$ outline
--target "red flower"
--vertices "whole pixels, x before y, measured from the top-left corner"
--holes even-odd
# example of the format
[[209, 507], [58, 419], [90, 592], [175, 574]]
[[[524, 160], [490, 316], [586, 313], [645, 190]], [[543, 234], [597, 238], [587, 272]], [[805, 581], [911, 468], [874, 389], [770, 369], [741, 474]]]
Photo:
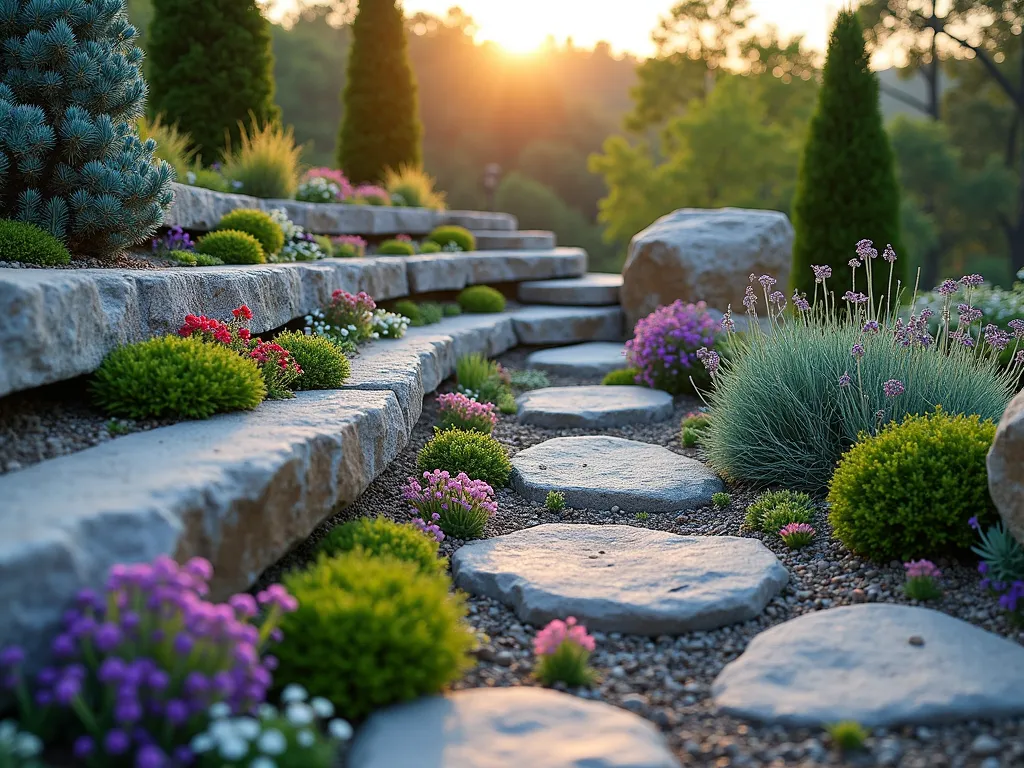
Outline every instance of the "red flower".
[[240, 338], [246, 341], [249, 341], [251, 337], [251, 332], [246, 328], [241, 328], [237, 331]]
[[252, 319], [253, 315], [252, 311], [244, 304], [231, 312], [236, 319], [243, 319], [247, 321]]

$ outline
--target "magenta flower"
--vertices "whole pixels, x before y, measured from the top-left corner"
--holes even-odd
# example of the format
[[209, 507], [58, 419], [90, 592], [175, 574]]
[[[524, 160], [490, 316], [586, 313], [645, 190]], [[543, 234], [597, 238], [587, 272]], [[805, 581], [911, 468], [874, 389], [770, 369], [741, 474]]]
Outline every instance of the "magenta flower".
[[907, 575], [910, 578], [927, 577], [935, 579], [939, 579], [943, 576], [941, 570], [930, 561], [924, 559], [917, 561], [911, 561], [903, 564]]
[[816, 532], [812, 526], [806, 523], [790, 523], [779, 530], [778, 535], [790, 549], [798, 549], [806, 546], [810, 544]]
[[636, 324], [634, 336], [626, 345], [626, 353], [632, 366], [639, 369], [638, 382], [674, 394], [679, 394], [687, 390], [698, 361], [697, 352], [702, 347], [710, 349], [716, 341], [716, 324], [703, 301], [693, 305], [677, 301], [670, 305], [659, 308]]
[[490, 434], [498, 421], [494, 404], [474, 401], [462, 393], [438, 395], [440, 426], [444, 429], [451, 427]]

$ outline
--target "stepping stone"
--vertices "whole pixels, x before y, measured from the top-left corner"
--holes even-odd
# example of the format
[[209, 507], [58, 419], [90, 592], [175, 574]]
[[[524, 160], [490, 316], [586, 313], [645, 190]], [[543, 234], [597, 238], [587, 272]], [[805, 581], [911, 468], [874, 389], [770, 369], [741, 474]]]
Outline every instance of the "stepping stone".
[[712, 686], [716, 705], [729, 714], [775, 724], [809, 727], [852, 719], [869, 728], [900, 725], [1003, 718], [1024, 714], [1024, 647], [948, 615], [925, 608], [885, 604], [869, 604], [843, 607], [810, 613], [767, 630], [753, 639], [741, 657], [725, 667]]
[[518, 287], [518, 300], [523, 303], [592, 306], [617, 305], [619, 301], [619, 292], [623, 282], [621, 274], [589, 273], [580, 278], [553, 280], [532, 281], [520, 283]]
[[624, 344], [609, 342], [588, 342], [582, 344], [538, 350], [530, 354], [527, 359], [527, 368], [542, 370], [554, 375], [588, 377], [603, 376], [609, 372], [629, 367], [625, 354]]
[[347, 760], [349, 768], [591, 768], [680, 768], [661, 734], [650, 722], [619, 708], [542, 688], [515, 687], [463, 690], [444, 696], [424, 698], [375, 713], [360, 729]]
[[473, 594], [489, 596], [510, 606], [521, 621], [540, 627], [552, 619], [574, 616], [590, 629], [653, 636], [711, 629], [755, 618], [788, 581], [788, 572], [772, 552], [756, 539], [721, 536], [691, 537], [631, 526], [615, 525], [545, 524], [465, 545], [452, 556], [452, 567], [456, 586]]
[[567, 505], [573, 508], [607, 510], [616, 505], [626, 512], [674, 512], [710, 505], [712, 495], [725, 489], [716, 474], [699, 461], [676, 454], [660, 446], [608, 436], [556, 437], [522, 451], [512, 458], [512, 483], [515, 490], [527, 500], [544, 502], [549, 491], [560, 491], [565, 494]]
[[637, 386], [607, 386], [597, 385], [542, 388], [524, 393], [517, 399], [519, 423], [554, 429], [565, 428], [606, 428], [661, 421], [671, 417], [673, 413], [673, 397], [665, 392]]
[[536, 230], [510, 231], [490, 231], [474, 231], [477, 251], [500, 250], [540, 250], [551, 249], [556, 246], [556, 237], [553, 232]]
[[550, 345], [589, 341], [621, 341], [623, 337], [623, 313], [619, 307], [589, 307], [533, 306], [512, 311], [516, 332], [522, 345]]

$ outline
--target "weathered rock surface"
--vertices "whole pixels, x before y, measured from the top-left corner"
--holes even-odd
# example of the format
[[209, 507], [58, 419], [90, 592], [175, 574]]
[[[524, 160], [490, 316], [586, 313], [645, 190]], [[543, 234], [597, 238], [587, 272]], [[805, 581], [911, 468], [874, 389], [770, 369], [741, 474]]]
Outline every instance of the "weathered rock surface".
[[473, 231], [514, 231], [518, 229], [518, 220], [514, 215], [500, 212], [472, 211], [449, 211], [442, 212], [440, 224], [447, 224], [460, 226]]
[[408, 430], [397, 400], [391, 392], [324, 391], [299, 393], [296, 399], [263, 403], [256, 411], [229, 414], [138, 433], [0, 477], [0, 604], [5, 607], [0, 629], [0, 647], [15, 644], [43, 653], [78, 589], [102, 586], [113, 563], [149, 561], [159, 555], [208, 557], [215, 569], [213, 592], [219, 599], [246, 587], [341, 505], [352, 502], [386, 467], [408, 440]]
[[589, 273], [579, 278], [555, 280], [542, 280], [521, 283], [516, 291], [520, 302], [531, 304], [551, 304], [567, 306], [606, 306], [619, 304], [619, 295], [623, 280], [620, 274]]
[[607, 436], [557, 437], [521, 451], [512, 458], [512, 485], [518, 493], [529, 500], [543, 502], [550, 490], [564, 492], [568, 506], [583, 509], [607, 510], [615, 505], [628, 512], [672, 512], [690, 509], [710, 504], [712, 494], [723, 490], [723, 484], [714, 472], [699, 461], [682, 456], [660, 446]]
[[987, 458], [987, 467], [990, 493], [1006, 526], [1020, 543], [1024, 544], [1024, 390], [1014, 398], [1000, 420], [994, 443]]
[[756, 539], [721, 536], [691, 537], [631, 526], [613, 525], [546, 524], [467, 544], [455, 552], [451, 562], [456, 585], [472, 594], [485, 595], [509, 605], [521, 620], [538, 627], [555, 618], [574, 616], [591, 629], [653, 636], [707, 630], [755, 618], [788, 581], [788, 573], [773, 553]]
[[812, 612], [774, 627], [755, 637], [741, 657], [725, 667], [712, 686], [715, 702], [724, 711], [737, 716], [784, 725], [814, 726], [848, 720], [872, 727], [1002, 718], [1024, 714], [1024, 647], [948, 615], [925, 608], [885, 604], [865, 604]]
[[623, 337], [623, 314], [619, 307], [571, 307], [538, 306], [519, 309], [514, 312], [516, 333], [523, 345], [542, 345], [563, 344], [582, 341], [620, 341]]
[[589, 342], [570, 346], [549, 348], [532, 352], [527, 358], [527, 368], [542, 370], [555, 375], [590, 377], [603, 376], [609, 372], [628, 367], [624, 345], [620, 343], [604, 342]]
[[642, 718], [604, 703], [588, 701], [563, 693], [532, 687], [505, 688], [462, 690], [443, 697], [426, 698], [375, 713], [360, 730], [348, 759], [350, 768], [585, 768], [679, 768], [658, 729]]
[[502, 250], [540, 250], [553, 249], [556, 245], [556, 237], [554, 232], [534, 230], [502, 232], [494, 231], [480, 231], [474, 232], [476, 239], [476, 248], [481, 251]]
[[626, 313], [629, 327], [661, 305], [667, 305], [677, 299], [695, 302], [703, 299], [710, 306], [725, 309], [730, 305], [740, 311], [748, 274], [771, 274], [784, 286], [788, 281], [794, 232], [788, 218], [781, 212], [725, 208], [715, 210], [681, 209], [662, 217], [645, 230], [633, 237], [623, 272], [622, 305]]
[[595, 429], [661, 421], [673, 415], [673, 397], [665, 392], [637, 386], [596, 386], [549, 387], [526, 392], [517, 399], [519, 423], [554, 429], [569, 428], [584, 428]]
[[489, 284], [551, 278], [572, 277], [586, 273], [587, 259], [586, 252], [578, 248], [555, 248], [547, 250], [525, 251], [498, 251], [424, 255], [405, 258], [411, 294], [437, 291], [458, 290], [472, 284]]

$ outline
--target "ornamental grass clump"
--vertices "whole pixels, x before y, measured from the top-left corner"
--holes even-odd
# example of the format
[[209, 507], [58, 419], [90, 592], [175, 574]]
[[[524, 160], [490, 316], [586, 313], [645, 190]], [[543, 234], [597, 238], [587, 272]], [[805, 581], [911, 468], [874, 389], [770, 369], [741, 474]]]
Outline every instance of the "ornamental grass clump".
[[476, 239], [472, 232], [462, 226], [448, 225], [436, 227], [426, 239], [437, 244], [446, 252], [467, 252], [476, 250]]
[[[853, 281], [840, 300], [829, 287], [830, 267], [814, 266], [816, 292], [811, 298], [795, 293], [791, 300], [797, 311], [787, 317], [787, 298], [776, 289], [773, 277], [751, 275], [744, 302], [751, 320], [739, 355], [723, 361], [715, 351], [701, 352], [714, 384], [706, 396], [713, 421], [704, 440], [711, 466], [728, 478], [760, 485], [779, 483], [791, 488], [819, 492], [826, 488], [839, 459], [863, 434], [876, 434], [888, 423], [931, 412], [939, 404], [947, 414], [977, 414], [983, 419], [999, 419], [1008, 403], [1024, 365], [1024, 325], [1005, 331], [988, 324], [975, 342], [971, 327], [982, 325], [982, 312], [971, 304], [971, 292], [954, 308], [950, 297], [964, 285], [970, 290], [982, 284], [982, 277], [972, 274], [945, 286], [947, 300], [940, 313], [939, 333], [929, 332], [930, 308], [918, 312], [912, 299], [906, 319], [900, 315], [902, 287], [890, 277], [886, 295], [874, 295], [875, 269], [891, 273], [897, 255], [888, 247], [880, 255], [869, 241], [861, 241], [851, 262]], [[758, 303], [767, 308], [767, 331], [756, 322]], [[1010, 348], [1014, 361], [1007, 369], [1000, 366], [997, 357]], [[722, 322], [728, 332], [734, 328], [730, 308]]]
[[445, 430], [435, 430], [434, 436], [426, 443], [417, 456], [417, 466], [422, 471], [446, 470], [450, 473], [464, 473], [470, 478], [483, 481], [494, 488], [506, 486], [511, 470], [511, 464], [506, 450], [503, 445], [492, 437], [478, 432], [450, 428]]
[[877, 561], [914, 559], [963, 554], [973, 544], [969, 521], [974, 516], [987, 526], [996, 520], [995, 508], [989, 495], [985, 459], [994, 439], [996, 425], [977, 416], [950, 415], [941, 409], [922, 416], [905, 416], [901, 423], [888, 424], [876, 435], [865, 434], [842, 458], [829, 487], [830, 518], [835, 534], [852, 552]]
[[293, 199], [298, 184], [301, 147], [296, 146], [292, 127], [285, 128], [273, 120], [260, 126], [253, 115], [249, 129], [239, 121], [239, 145], [233, 152], [229, 146], [222, 168], [223, 175], [231, 184], [233, 191], [260, 198], [281, 199]]
[[11, 220], [0, 220], [0, 261], [34, 264], [46, 267], [70, 264], [70, 254], [63, 243], [44, 229], [29, 223]]
[[386, 169], [384, 179], [384, 185], [391, 197], [395, 205], [431, 209], [440, 211], [445, 209], [445, 193], [435, 191], [436, 180], [428, 174], [419, 166], [402, 163], [396, 171], [390, 168]]
[[349, 360], [337, 345], [327, 338], [294, 331], [288, 331], [277, 336], [274, 341], [288, 352], [301, 372], [292, 385], [295, 390], [338, 389], [350, 375], [351, 369]]
[[490, 435], [497, 423], [498, 419], [494, 412], [495, 406], [490, 403], [478, 402], [473, 400], [461, 393], [451, 393], [438, 395], [439, 413], [438, 419], [440, 428], [445, 429], [452, 427], [468, 431], [474, 431]]
[[332, 529], [320, 543], [319, 550], [328, 556], [333, 557], [358, 550], [371, 557], [389, 557], [415, 564], [420, 571], [427, 574], [444, 574], [447, 560], [438, 556], [438, 542], [410, 524], [401, 524], [383, 517], [372, 518], [359, 518]]
[[272, 683], [273, 657], [264, 655], [269, 646], [281, 640], [280, 624], [298, 605], [282, 585], [273, 585], [256, 596], [239, 593], [221, 605], [205, 601], [213, 571], [208, 561], [196, 557], [180, 566], [169, 557], [159, 557], [151, 564], [116, 565], [111, 569], [104, 596], [83, 589], [63, 619], [63, 627], [51, 645], [53, 660], [31, 678], [20, 669], [25, 655], [16, 647], [0, 652], [0, 666], [17, 702], [22, 726], [48, 743], [69, 749], [76, 765], [90, 768], [189, 765], [193, 756], [188, 744], [205, 722], [211, 707], [231, 715], [245, 715], [262, 704]]
[[595, 681], [596, 675], [589, 667], [589, 659], [596, 646], [594, 637], [587, 634], [585, 626], [578, 624], [576, 619], [570, 616], [565, 621], [554, 619], [538, 632], [534, 640], [534, 651], [537, 657], [534, 673], [543, 686], [551, 686], [559, 682], [572, 687], [589, 686]]
[[382, 707], [439, 692], [445, 686], [459, 678], [472, 664], [469, 654], [475, 640], [467, 624], [464, 597], [450, 591], [450, 580], [442, 574], [424, 574], [415, 564], [388, 557], [377, 558], [354, 552], [331, 559], [321, 554], [311, 568], [286, 575], [285, 584], [298, 601], [298, 610], [283, 617], [284, 641], [274, 650], [278, 660], [277, 678], [301, 684], [313, 695], [331, 700], [342, 717], [359, 719]]
[[207, 344], [201, 340], [166, 336], [120, 347], [109, 353], [95, 374], [91, 386], [92, 396], [97, 405], [109, 415], [134, 419], [159, 418], [186, 419], [205, 419], [217, 413], [254, 409], [266, 398], [267, 391], [260, 369], [251, 361], [222, 346]]
[[698, 349], [714, 347], [716, 339], [716, 324], [714, 318], [707, 312], [706, 303], [686, 304], [678, 300], [672, 304], [659, 308], [636, 324], [633, 337], [626, 345], [626, 354], [631, 366], [639, 370], [637, 382], [649, 387], [662, 390], [674, 395], [694, 391], [694, 382], [699, 388], [709, 381], [707, 372], [698, 360]]
[[457, 302], [464, 313], [496, 313], [504, 311], [506, 304], [505, 297], [498, 291], [490, 286], [478, 285], [465, 288], [457, 295]]
[[245, 232], [253, 236], [260, 244], [268, 261], [284, 246], [285, 236], [282, 227], [266, 212], [254, 209], [237, 209], [223, 216], [218, 223], [215, 230], [229, 230]]
[[786, 525], [778, 530], [778, 535], [789, 549], [800, 549], [809, 545], [813, 540], [815, 534], [815, 530], [809, 523], [800, 523], [794, 522]]
[[511, 391], [511, 378], [508, 372], [498, 363], [489, 359], [481, 353], [472, 353], [458, 358], [456, 366], [456, 375], [459, 392], [474, 400], [498, 405], [500, 410], [501, 401], [505, 395], [512, 399], [512, 413], [516, 411], [515, 403]]
[[942, 572], [935, 564], [928, 560], [921, 560], [904, 563], [904, 568], [906, 572], [906, 581], [904, 585], [904, 591], [908, 598], [921, 601], [937, 600], [941, 598], [943, 593], [941, 586]]
[[485, 481], [472, 479], [462, 472], [453, 477], [450, 472], [440, 469], [422, 474], [422, 481], [409, 476], [407, 484], [403, 489], [403, 497], [409, 506], [410, 511], [423, 521], [430, 520], [435, 521], [445, 535], [464, 540], [482, 538], [488, 519], [498, 511], [492, 487]]
[[258, 240], [248, 233], [231, 230], [213, 231], [199, 238], [196, 245], [197, 252], [219, 260], [225, 264], [261, 264], [266, 262], [266, 255]]

